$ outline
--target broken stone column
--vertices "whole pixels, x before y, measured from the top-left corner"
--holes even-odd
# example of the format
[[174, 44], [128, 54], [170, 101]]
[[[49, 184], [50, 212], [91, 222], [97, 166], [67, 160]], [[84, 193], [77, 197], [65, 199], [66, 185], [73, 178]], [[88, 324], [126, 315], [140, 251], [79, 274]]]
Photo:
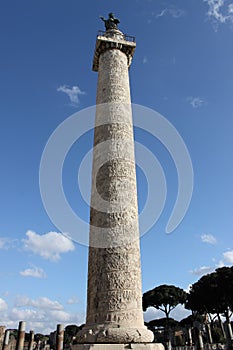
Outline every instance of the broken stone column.
[[128, 69], [130, 65], [136, 45], [134, 41], [127, 41], [124, 35], [118, 30], [112, 29], [106, 31], [105, 35], [98, 36], [96, 46], [93, 64], [93, 70], [98, 72], [98, 78], [97, 99], [93, 157], [91, 205], [90, 216], [90, 230], [88, 274], [87, 308], [86, 323], [77, 336], [77, 342], [86, 345], [76, 345], [75, 349], [124, 349], [131, 342], [134, 349], [156, 349], [159, 345], [163, 349], [163, 345], [153, 344], [145, 344], [153, 341], [153, 333], [144, 326], [142, 303], [141, 274], [139, 236], [137, 195], [133, 128]]
[[10, 334], [10, 330], [6, 330], [4, 336], [3, 345], [2, 350], [8, 350], [9, 346], [9, 340]]
[[192, 328], [190, 327], [187, 328], [188, 341], [188, 345], [191, 346], [193, 345], [192, 334]]
[[210, 323], [206, 323], [205, 326], [207, 337], [209, 345], [210, 344], [214, 343], [213, 342], [211, 328]]
[[56, 338], [56, 350], [63, 350], [64, 336], [64, 326], [63, 324], [59, 324], [57, 325]]
[[23, 350], [24, 347], [25, 333], [26, 322], [22, 321], [19, 322], [18, 333], [16, 346], [16, 350]]
[[33, 350], [34, 342], [34, 331], [32, 330], [30, 330], [29, 339], [28, 350]]

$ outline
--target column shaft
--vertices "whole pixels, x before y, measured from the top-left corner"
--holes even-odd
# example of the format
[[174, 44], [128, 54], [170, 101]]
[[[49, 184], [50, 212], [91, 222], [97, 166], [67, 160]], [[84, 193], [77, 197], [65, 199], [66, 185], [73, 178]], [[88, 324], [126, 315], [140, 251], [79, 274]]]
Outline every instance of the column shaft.
[[88, 287], [86, 324], [83, 329], [78, 335], [77, 340], [84, 343], [108, 343], [149, 342], [153, 340], [153, 333], [144, 326], [142, 307], [141, 274], [140, 259], [138, 215], [134, 143], [128, 69], [129, 60], [127, 55], [119, 49], [113, 48], [117, 41], [113, 37], [113, 46], [110, 41], [108, 49], [99, 54], [96, 119], [94, 137], [90, 226], [90, 239], [88, 273]]
[[57, 325], [56, 340], [56, 350], [63, 350], [64, 336], [64, 326], [63, 324], [59, 324]]
[[10, 330], [6, 330], [4, 336], [4, 338], [2, 350], [8, 350], [9, 346], [9, 340], [10, 334]]
[[16, 350], [23, 350], [24, 346], [25, 335], [25, 331], [26, 323], [24, 321], [20, 321], [19, 323], [18, 332], [16, 348]]

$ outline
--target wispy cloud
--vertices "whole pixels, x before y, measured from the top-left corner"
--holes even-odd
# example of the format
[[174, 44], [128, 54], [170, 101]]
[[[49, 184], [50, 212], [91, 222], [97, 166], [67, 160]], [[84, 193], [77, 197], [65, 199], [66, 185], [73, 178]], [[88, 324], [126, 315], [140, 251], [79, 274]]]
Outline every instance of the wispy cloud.
[[209, 234], [203, 234], [202, 236], [201, 234], [201, 238], [202, 242], [211, 244], [213, 245], [217, 243], [217, 241], [215, 237], [213, 235]]
[[25, 320], [29, 329], [34, 329], [36, 332], [48, 334], [54, 330], [54, 326], [58, 323], [72, 324], [76, 323], [80, 324], [84, 322], [84, 312], [73, 312], [67, 311], [64, 307], [60, 302], [56, 300], [52, 300], [47, 297], [41, 296], [37, 298], [33, 299], [31, 297], [20, 295], [19, 294], [16, 298], [12, 307], [3, 299], [0, 298], [0, 302], [1, 322], [7, 325], [8, 328], [17, 328], [19, 320]]
[[37, 234], [34, 232], [29, 230], [26, 234], [27, 238], [22, 240], [24, 245], [24, 249], [31, 251], [35, 254], [39, 255], [43, 258], [51, 261], [55, 261], [59, 260], [62, 253], [66, 253], [74, 250], [75, 247], [72, 241], [60, 233], [52, 232], [47, 233], [42, 235]]
[[[213, 272], [215, 269], [220, 268], [226, 266], [232, 265], [233, 263], [233, 250], [228, 250], [230, 251], [227, 251], [222, 254], [222, 259], [217, 262], [214, 266], [201, 266], [201, 267], [190, 271], [193, 275], [200, 276]], [[201, 237], [206, 236], [206, 240], [203, 240], [203, 242], [207, 242], [207, 238], [208, 239], [208, 243], [215, 244], [211, 242], [213, 241], [211, 238], [212, 235], [204, 235]], [[214, 258], [213, 261], [216, 261]]]
[[201, 267], [190, 271], [193, 275], [200, 276], [213, 272], [216, 269], [212, 266], [201, 266]]
[[0, 299], [0, 310], [1, 312], [7, 310], [8, 306], [5, 300], [1, 298]]
[[12, 248], [16, 247], [15, 246], [18, 242], [18, 240], [16, 239], [11, 239], [7, 237], [0, 237], [0, 249], [7, 249], [5, 250]]
[[[158, 310], [153, 307], [149, 307], [145, 313], [144, 311], [144, 318], [146, 322], [149, 322], [151, 320], [160, 318], [164, 317], [164, 313], [162, 311]], [[179, 305], [171, 312], [171, 317], [172, 317], [177, 320], [180, 320], [188, 316], [191, 312], [188, 310], [183, 307], [185, 306]]]
[[64, 308], [58, 301], [54, 301], [46, 297], [40, 297], [37, 299], [32, 299], [26, 296], [17, 296], [15, 300], [14, 305], [17, 307], [26, 307], [24, 306], [38, 308], [42, 309], [59, 310], [63, 310]]
[[205, 102], [203, 98], [199, 97], [196, 97], [191, 96], [187, 97], [187, 103], [188, 101], [193, 108], [198, 108], [202, 106], [203, 106], [203, 105]]
[[224, 261], [229, 264], [233, 264], [233, 250], [225, 252], [223, 254]]
[[157, 18], [166, 16], [170, 16], [174, 18], [178, 18], [183, 16], [185, 15], [185, 11], [179, 8], [173, 7], [167, 7], [169, 8], [164, 8], [160, 13], [155, 16]]
[[62, 92], [66, 94], [69, 97], [71, 105], [77, 107], [79, 105], [80, 101], [79, 97], [80, 95], [84, 95], [85, 93], [84, 91], [80, 91], [82, 90], [77, 86], [72, 86], [72, 87], [65, 85], [58, 87], [57, 90], [58, 92]]
[[3, 249], [5, 245], [5, 239], [2, 237], [0, 237], [0, 249]]
[[228, 5], [228, 12], [229, 14], [233, 14], [233, 3], [232, 3]]
[[76, 296], [73, 296], [67, 300], [67, 304], [71, 305], [76, 304], [80, 301], [79, 300]]
[[144, 64], [148, 63], [148, 60], [146, 56], [144, 56], [142, 63]]
[[35, 266], [34, 267], [26, 269], [22, 271], [20, 271], [20, 275], [26, 277], [43, 278], [47, 277], [46, 276], [46, 275], [43, 269]]
[[229, 22], [233, 23], [233, 3], [231, 0], [230, 4], [228, 0], [202, 0], [208, 4], [208, 7], [207, 16], [214, 21], [217, 26], [215, 26], [216, 31], [218, 27], [218, 24], [223, 24]]

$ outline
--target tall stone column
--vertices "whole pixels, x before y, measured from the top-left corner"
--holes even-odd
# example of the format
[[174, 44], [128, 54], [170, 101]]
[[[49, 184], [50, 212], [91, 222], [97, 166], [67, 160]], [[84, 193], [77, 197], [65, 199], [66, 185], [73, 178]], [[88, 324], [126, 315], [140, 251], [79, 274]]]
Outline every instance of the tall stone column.
[[63, 324], [59, 324], [57, 325], [56, 338], [56, 350], [63, 350], [64, 336], [64, 326]]
[[4, 336], [4, 338], [2, 350], [8, 350], [9, 348], [9, 344], [10, 330], [6, 330]]
[[23, 350], [24, 347], [25, 333], [26, 322], [25, 321], [21, 321], [19, 322], [18, 331], [17, 342], [16, 346], [16, 350]]
[[33, 350], [34, 344], [34, 331], [32, 330], [30, 330], [29, 339], [28, 350]]
[[130, 343], [147, 343], [153, 341], [153, 333], [144, 326], [142, 307], [141, 275], [136, 178], [133, 131], [130, 92], [128, 69], [130, 65], [136, 45], [134, 41], [127, 41], [124, 36], [118, 29], [107, 30], [105, 34], [97, 37], [93, 66], [93, 70], [98, 72], [97, 105], [94, 138], [90, 224], [90, 239], [88, 273], [87, 313], [85, 326], [78, 334], [77, 339], [78, 343], [115, 343], [119, 344]]

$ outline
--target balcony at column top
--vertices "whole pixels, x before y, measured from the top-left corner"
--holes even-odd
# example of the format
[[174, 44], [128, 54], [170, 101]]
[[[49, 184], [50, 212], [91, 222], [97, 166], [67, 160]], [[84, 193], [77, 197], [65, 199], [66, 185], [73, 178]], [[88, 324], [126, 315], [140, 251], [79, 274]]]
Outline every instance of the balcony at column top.
[[99, 58], [101, 54], [107, 50], [112, 49], [117, 49], [125, 53], [128, 59], [128, 67], [130, 66], [136, 46], [135, 37], [126, 35], [121, 32], [121, 31], [113, 29], [114, 30], [107, 30], [106, 32], [102, 31], [99, 31], [97, 36], [94, 56], [93, 61], [93, 65], [92, 67], [93, 71], [98, 71], [99, 63]]

